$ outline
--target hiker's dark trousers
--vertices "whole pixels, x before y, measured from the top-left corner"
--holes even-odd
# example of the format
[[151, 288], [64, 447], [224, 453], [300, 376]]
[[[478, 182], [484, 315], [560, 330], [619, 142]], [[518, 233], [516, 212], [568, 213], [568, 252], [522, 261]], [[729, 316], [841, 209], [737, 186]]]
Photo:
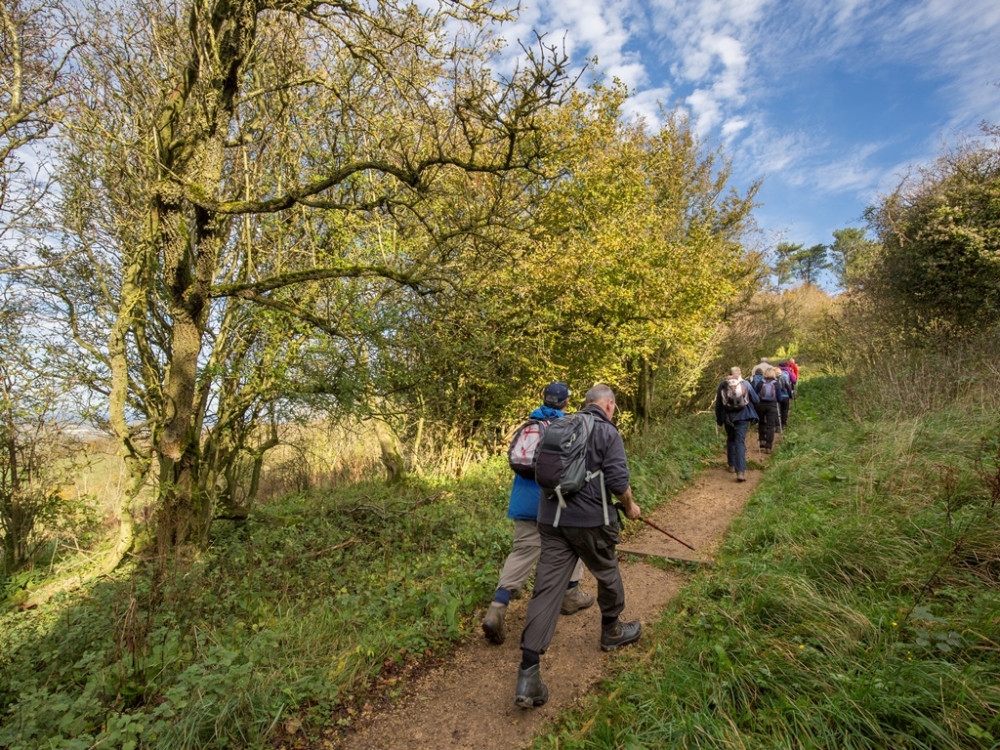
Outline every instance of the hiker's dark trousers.
[[728, 465], [734, 468], [735, 472], [746, 472], [746, 449], [745, 440], [749, 424], [749, 420], [741, 420], [734, 423], [727, 420], [724, 424], [727, 437], [727, 457]]
[[779, 418], [778, 401], [766, 401], [762, 400], [756, 407], [759, 417], [758, 433], [759, 435], [759, 444], [762, 449], [772, 449], [774, 437], [775, 432], [778, 427]]
[[589, 528], [557, 527], [540, 523], [538, 527], [542, 542], [541, 554], [536, 570], [536, 579], [521, 640], [521, 647], [543, 654], [551, 642], [560, 612], [561, 603], [578, 557], [582, 560], [598, 583], [597, 600], [602, 616], [615, 619], [624, 609], [625, 595], [615, 550], [620, 538], [617, 515], [612, 511], [611, 525]]

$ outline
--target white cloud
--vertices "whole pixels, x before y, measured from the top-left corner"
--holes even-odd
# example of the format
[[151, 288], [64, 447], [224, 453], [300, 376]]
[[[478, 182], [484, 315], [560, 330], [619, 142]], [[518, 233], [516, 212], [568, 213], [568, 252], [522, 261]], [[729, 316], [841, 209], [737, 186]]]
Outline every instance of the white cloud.
[[685, 101], [693, 116], [695, 123], [695, 129], [699, 136], [706, 136], [722, 119], [722, 106], [711, 90], [699, 89], [690, 94]]
[[724, 141], [728, 141], [751, 125], [748, 120], [741, 118], [735, 118], [727, 121], [722, 125], [721, 130]]
[[908, 7], [895, 24], [886, 30], [886, 43], [895, 58], [919, 65], [931, 64], [927, 73], [948, 79], [942, 90], [951, 105], [947, 122], [951, 127], [966, 128], [983, 118], [996, 121], [1000, 118], [1000, 89], [995, 85], [1000, 79], [1000, 68], [997, 64], [997, 39], [1000, 35], [1000, 4], [991, 0], [967, 0], [961, 4], [942, 0], [924, 0], [924, 2]]
[[596, 0], [562, 0], [562, 2], [553, 2], [548, 8], [554, 23], [565, 28], [576, 43], [586, 50], [585, 54], [589, 57], [597, 56], [602, 65], [619, 65], [622, 59], [623, 48], [630, 40], [630, 36], [623, 24], [620, 5]]
[[652, 127], [658, 127], [661, 123], [661, 107], [668, 111], [672, 110], [674, 105], [672, 101], [673, 91], [668, 85], [660, 88], [644, 89], [630, 97], [623, 106], [625, 116], [630, 119], [639, 118], [643, 120]]
[[747, 182], [760, 177], [770, 181], [778, 176], [794, 185], [804, 185], [807, 181], [808, 169], [804, 169], [805, 165], [815, 161], [815, 154], [822, 152], [826, 145], [800, 130], [777, 130], [769, 125], [759, 116], [754, 116], [744, 138], [733, 146], [733, 159], [738, 168], [744, 173], [742, 177]]
[[869, 193], [874, 185], [878, 185], [882, 178], [882, 169], [870, 163], [871, 157], [875, 156], [881, 147], [879, 144], [865, 144], [857, 153], [838, 158], [815, 168], [813, 180], [815, 189], [823, 193], [833, 193], [848, 192], [865, 195]]
[[620, 64], [607, 67], [607, 76], [619, 79], [628, 86], [630, 90], [636, 90], [648, 82], [648, 74], [644, 65], [638, 62], [630, 62], [624, 61]]

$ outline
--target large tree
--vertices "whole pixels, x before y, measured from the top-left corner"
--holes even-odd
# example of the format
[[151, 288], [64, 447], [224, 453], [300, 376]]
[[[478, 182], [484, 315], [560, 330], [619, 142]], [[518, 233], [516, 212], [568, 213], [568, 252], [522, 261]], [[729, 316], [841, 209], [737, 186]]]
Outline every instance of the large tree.
[[818, 281], [821, 272], [830, 267], [828, 256], [828, 247], [823, 244], [817, 244], [806, 248], [801, 243], [797, 244], [784, 242], [778, 244], [775, 250], [776, 259], [775, 270], [779, 285], [786, 284], [796, 280], [808, 285], [815, 285]]
[[712, 335], [734, 297], [753, 282], [753, 259], [742, 244], [749, 231], [753, 189], [742, 195], [728, 187], [728, 166], [718, 154], [702, 147], [683, 117], [667, 115], [659, 129], [626, 121], [621, 112], [625, 91], [599, 85], [581, 92], [545, 122], [545, 131], [560, 148], [543, 162], [543, 177], [526, 183], [516, 197], [519, 232], [508, 229], [509, 266], [501, 272], [477, 270], [472, 262], [468, 271], [476, 280], [467, 294], [443, 308], [437, 298], [413, 328], [411, 371], [424, 375], [426, 403], [439, 398], [441, 415], [460, 415], [470, 430], [515, 419], [536, 401], [542, 384], [557, 377], [568, 380], [580, 393], [595, 380], [606, 380], [619, 389], [621, 403], [642, 420], [651, 414], [659, 383], [669, 404], [694, 380]]
[[853, 290], [860, 284], [865, 270], [876, 251], [876, 243], [866, 237], [865, 229], [850, 227], [833, 231], [835, 242], [829, 246], [829, 254], [831, 261], [831, 266], [841, 287], [847, 290]]
[[[563, 94], [563, 63], [540, 45], [505, 82], [496, 80], [487, 67], [490, 39], [450, 36], [501, 18], [485, 2], [456, 0], [432, 10], [381, 2], [303, 2], [279, 0], [194, 0], [178, 3], [149, 1], [116, 5], [102, 2], [85, 9], [91, 45], [81, 67], [89, 85], [78, 99], [65, 158], [65, 210], [69, 246], [85, 256], [91, 284], [61, 295], [64, 315], [97, 365], [95, 384], [103, 378], [110, 398], [109, 419], [130, 470], [132, 497], [152, 472], [157, 481], [156, 524], [161, 549], [205, 543], [215, 504], [203, 472], [207, 456], [203, 434], [225, 413], [252, 415], [277, 394], [266, 365], [276, 361], [273, 347], [288, 347], [279, 331], [305, 342], [300, 323], [341, 342], [331, 347], [345, 363], [364, 361], [366, 344], [356, 336], [357, 310], [365, 311], [368, 300], [401, 287], [425, 295], [445, 285], [458, 238], [485, 222], [483, 210], [453, 216], [439, 211], [444, 192], [535, 165], [541, 144], [535, 137], [535, 118]], [[124, 502], [119, 556], [132, 544], [129, 501]], [[398, 225], [399, 243], [380, 243], [373, 233]], [[86, 334], [99, 318], [111, 333], [103, 343]], [[232, 385], [232, 366], [240, 368], [250, 392]], [[263, 329], [265, 338], [249, 345], [245, 338]]]
[[949, 326], [972, 329], [993, 325], [1000, 314], [1000, 128], [987, 128], [987, 139], [947, 150], [933, 164], [918, 170], [866, 211], [870, 226], [882, 245], [865, 279], [867, 290], [885, 306], [896, 312], [900, 321], [919, 329]]

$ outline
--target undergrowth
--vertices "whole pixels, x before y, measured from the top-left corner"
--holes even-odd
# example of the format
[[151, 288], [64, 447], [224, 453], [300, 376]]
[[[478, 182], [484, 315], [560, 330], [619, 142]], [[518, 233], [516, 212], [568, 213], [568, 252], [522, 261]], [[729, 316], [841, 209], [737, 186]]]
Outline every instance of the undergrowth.
[[955, 399], [918, 413], [848, 403], [842, 378], [829, 376], [804, 382], [792, 412], [789, 428], [749, 506], [728, 535], [717, 569], [700, 574], [670, 606], [660, 622], [645, 631], [638, 649], [616, 661], [616, 676], [579, 709], [563, 717], [536, 748], [994, 748], [1000, 744], [1000, 540], [997, 528], [1000, 498], [1000, 424], [996, 402], [984, 409]]
[[[459, 480], [428, 475], [391, 488], [372, 481], [329, 492], [291, 495], [263, 506], [243, 525], [217, 521], [210, 549], [199, 558], [165, 567], [141, 562], [80, 592], [60, 594], [36, 609], [21, 612], [9, 599], [0, 619], [0, 746], [23, 748], [180, 748], [263, 747], [280, 732], [310, 741], [352, 722], [360, 704], [377, 693], [391, 697], [407, 667], [441, 656], [473, 629], [477, 613], [489, 600], [512, 538], [505, 512], [511, 474], [500, 458], [473, 467]], [[630, 442], [631, 464], [637, 497], [648, 510], [665, 501], [717, 447], [711, 426], [697, 418], [658, 425]]]

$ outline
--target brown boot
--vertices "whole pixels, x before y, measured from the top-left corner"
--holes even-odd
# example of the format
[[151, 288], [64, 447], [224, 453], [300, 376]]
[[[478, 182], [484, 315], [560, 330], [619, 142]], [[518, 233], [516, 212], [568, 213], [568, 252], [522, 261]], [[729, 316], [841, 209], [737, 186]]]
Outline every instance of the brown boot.
[[638, 620], [630, 621], [619, 620], [610, 626], [603, 626], [600, 641], [602, 651], [611, 651], [639, 640], [641, 632], [641, 626]]
[[481, 627], [488, 641], [494, 644], [499, 645], [503, 643], [505, 639], [505, 630], [504, 623], [507, 605], [500, 602], [493, 601], [490, 605]]
[[581, 590], [579, 586], [575, 586], [566, 590], [561, 606], [560, 612], [564, 615], [570, 615], [593, 605], [595, 600], [594, 595]]

